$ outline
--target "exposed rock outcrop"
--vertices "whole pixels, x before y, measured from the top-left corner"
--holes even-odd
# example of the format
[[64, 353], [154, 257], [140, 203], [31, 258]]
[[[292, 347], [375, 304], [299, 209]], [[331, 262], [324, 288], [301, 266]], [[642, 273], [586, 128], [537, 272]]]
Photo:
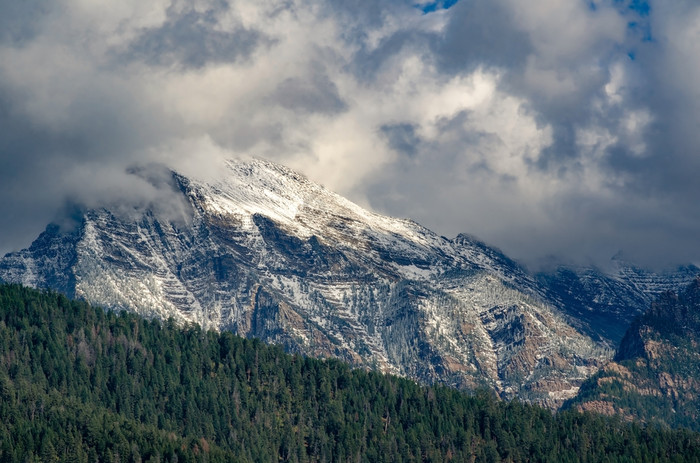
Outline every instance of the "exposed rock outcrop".
[[668, 292], [662, 295], [645, 314], [634, 322], [625, 335], [612, 363], [608, 364], [582, 386], [579, 396], [566, 405], [586, 410], [597, 410], [604, 408], [607, 412], [621, 415], [626, 418], [677, 426], [686, 426], [700, 431], [700, 279], [696, 279], [685, 291], [679, 294]]

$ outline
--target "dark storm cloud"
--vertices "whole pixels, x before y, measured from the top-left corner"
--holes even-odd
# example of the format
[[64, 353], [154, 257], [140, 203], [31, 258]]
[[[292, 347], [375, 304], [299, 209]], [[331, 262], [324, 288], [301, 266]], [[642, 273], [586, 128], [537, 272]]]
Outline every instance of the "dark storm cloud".
[[[700, 125], [700, 89], [697, 84], [700, 74], [697, 20], [700, 13], [696, 2], [680, 2], [671, 4], [653, 2], [650, 10], [645, 10], [642, 5], [634, 5], [643, 15], [640, 27], [643, 33], [636, 36], [639, 40], [634, 47], [634, 59], [630, 58], [628, 65], [634, 76], [628, 84], [627, 111], [645, 107], [652, 118], [643, 133], [644, 150], [634, 151], [624, 139], [608, 148], [601, 164], [611, 179], [623, 179], [616, 186], [616, 193], [627, 201], [616, 208], [604, 207], [609, 222], [625, 229], [628, 240], [625, 245], [634, 250], [630, 254], [640, 256], [649, 262], [698, 260], [700, 252], [700, 209], [696, 199], [700, 197], [700, 184], [697, 180], [697, 174], [700, 170], [700, 133], [698, 129]], [[613, 127], [616, 121], [611, 117], [607, 122]]]
[[[602, 42], [603, 49], [595, 51], [595, 55], [560, 56], [549, 70], [563, 78], [572, 78], [572, 86], [567, 92], [553, 96], [548, 94], [546, 89], [533, 88], [532, 82], [527, 82], [527, 66], [536, 60], [550, 57], [540, 55], [533, 42], [534, 31], [528, 30], [518, 21], [517, 14], [508, 2], [500, 1], [473, 0], [460, 2], [452, 8], [450, 18], [444, 34], [432, 44], [440, 67], [447, 73], [460, 72], [484, 67], [498, 70], [504, 73], [502, 85], [509, 93], [525, 97], [530, 108], [535, 111], [542, 122], [553, 126], [553, 144], [540, 153], [537, 159], [533, 160], [533, 166], [543, 169], [551, 168], [556, 169], [565, 168], [567, 160], [577, 156], [578, 150], [575, 145], [575, 127], [590, 118], [590, 105], [603, 89], [608, 77], [605, 68], [594, 69], [599, 59], [619, 44]], [[562, 41], [571, 40], [561, 36]], [[562, 158], [564, 163], [556, 162]]]
[[[700, 121], [700, 87], [697, 80], [700, 75], [700, 48], [697, 43], [700, 36], [696, 21], [700, 14], [697, 4], [693, 2], [679, 2], [672, 5], [653, 4], [652, 9], [657, 15], [651, 19], [651, 30], [656, 40], [639, 48], [634, 61], [637, 67], [644, 70], [644, 79], [640, 82], [636, 97], [643, 101], [655, 117], [645, 137], [649, 155], [639, 159], [633, 159], [629, 166], [640, 182], [644, 181], [646, 188], [661, 194], [670, 194], [681, 203], [694, 202], [700, 193], [700, 185], [695, 174], [700, 171]], [[687, 210], [695, 215], [698, 211], [697, 206]]]
[[[459, 224], [466, 220], [472, 228], [483, 216], [465, 217], [472, 207], [464, 208], [465, 204], [482, 198], [486, 200], [490, 192], [477, 185], [466, 183], [476, 179], [482, 186], [485, 179], [494, 189], [508, 190], [512, 178], [500, 175], [491, 167], [489, 155], [502, 142], [496, 135], [480, 130], [464, 130], [470, 119], [478, 116], [468, 111], [462, 111], [452, 117], [439, 120], [437, 126], [441, 135], [430, 140], [419, 139], [415, 126], [406, 123], [383, 126], [382, 131], [391, 147], [405, 156], [399, 158], [394, 169], [388, 169], [376, 174], [380, 181], [375, 181], [369, 187], [374, 206], [382, 210], [390, 210], [401, 217], [420, 217], [427, 223], [437, 224], [439, 230], [448, 230], [452, 234], [461, 230], [451, 223], [450, 216]], [[469, 152], [465, 154], [465, 147], [469, 147]], [[406, 201], [406, 196], [412, 200]]]
[[288, 78], [280, 83], [268, 100], [290, 110], [306, 113], [334, 114], [347, 110], [347, 104], [341, 97], [335, 84], [324, 71], [321, 65], [311, 66], [311, 76], [306, 78]]
[[3, 2], [0, 18], [0, 43], [11, 43], [15, 45], [20, 45], [32, 40], [38, 33], [43, 22], [54, 5], [53, 2], [45, 0], [27, 0], [23, 1], [13, 1]]
[[[37, 95], [4, 83], [0, 72], [0, 197], [0, 213], [6, 226], [1, 229], [0, 254], [29, 244], [50, 221], [61, 221], [66, 209], [85, 206], [91, 207], [124, 201], [124, 207], [128, 208], [159, 195], [156, 189], [125, 171], [127, 166], [141, 161], [140, 149], [153, 141], [173, 135], [165, 126], [166, 117], [143, 105], [129, 87], [105, 78], [87, 82], [65, 108], [58, 108], [35, 101]], [[58, 96], [71, 85], [55, 81], [51, 85]]]
[[[490, 216], [506, 213], [493, 207], [495, 197], [515, 197], [518, 191], [512, 188], [512, 178], [498, 173], [492, 168], [488, 153], [502, 143], [498, 137], [490, 133], [478, 130], [464, 130], [464, 124], [473, 114], [463, 111], [453, 117], [442, 120], [438, 125], [441, 135], [430, 140], [419, 140], [415, 133], [415, 128], [407, 124], [400, 124], [383, 128], [391, 146], [403, 154], [391, 168], [376, 173], [376, 178], [368, 187], [373, 206], [380, 210], [389, 211], [398, 216], [416, 218], [422, 223], [429, 223], [437, 230], [449, 236], [468, 230], [478, 232], [480, 236], [492, 236], [489, 229], [478, 225], [491, 223], [498, 218]], [[470, 152], [465, 153], [466, 146]]]
[[421, 30], [401, 27], [375, 41], [371, 36], [397, 19], [401, 20], [416, 15], [417, 7], [416, 2], [401, 0], [332, 0], [324, 3], [323, 10], [325, 14], [336, 19], [341, 26], [340, 38], [355, 48], [351, 61], [347, 64], [346, 69], [356, 77], [366, 83], [375, 83], [378, 76], [384, 68], [390, 67], [403, 51], [408, 50], [412, 53], [421, 52], [426, 59], [431, 59], [430, 42], [435, 39], [434, 34]]
[[149, 63], [168, 66], [177, 65], [194, 68], [201, 68], [208, 63], [234, 62], [241, 59], [248, 59], [258, 46], [269, 44], [273, 41], [259, 31], [239, 26], [232, 30], [217, 30], [219, 16], [227, 12], [231, 8], [227, 2], [217, 2], [213, 7], [202, 12], [190, 8], [178, 12], [173, 5], [167, 10], [167, 20], [163, 25], [145, 30], [131, 45], [128, 52], [121, 57], [125, 59], [142, 59]]
[[[68, 142], [65, 140], [59, 140], [33, 129], [31, 121], [16, 114], [13, 99], [0, 88], [0, 190], [2, 198], [0, 202], [0, 215], [4, 216], [3, 222], [14, 226], [7, 226], [2, 228], [2, 239], [4, 243], [0, 250], [7, 251], [9, 246], [18, 243], [24, 243], [37, 232], [37, 222], [44, 222], [47, 216], [52, 216], [59, 204], [48, 204], [43, 200], [41, 191], [47, 184], [45, 179], [51, 173], [45, 164], [40, 163], [39, 153], [46, 150], [53, 150], [55, 145]], [[37, 178], [34, 174], [38, 171], [43, 171]], [[27, 180], [33, 180], [28, 185]]]
[[328, 0], [321, 3], [323, 14], [329, 17], [338, 18], [343, 26], [341, 37], [345, 40], [355, 43], [362, 43], [366, 41], [371, 31], [382, 27], [388, 19], [392, 18], [399, 12], [410, 10], [414, 8], [414, 2], [403, 0]]
[[353, 64], [349, 67], [356, 77], [361, 79], [366, 82], [373, 82], [378, 76], [383, 69], [391, 66], [393, 60], [399, 59], [402, 52], [409, 49], [413, 54], [417, 51], [422, 51], [425, 57], [430, 59], [428, 43], [431, 36], [422, 32], [410, 31], [399, 31], [381, 40], [379, 44], [371, 47], [362, 46], [353, 57]]
[[416, 125], [409, 123], [397, 123], [393, 124], [386, 124], [381, 127], [380, 130], [383, 136], [386, 137], [388, 145], [398, 153], [407, 155], [411, 157], [415, 156], [419, 149], [419, 146], [421, 142], [420, 138], [416, 133]]
[[494, 66], [510, 69], [521, 68], [532, 49], [529, 36], [515, 27], [513, 12], [508, 10], [501, 2], [485, 0], [468, 0], [459, 2], [450, 9], [450, 18], [444, 33], [433, 41], [434, 51], [440, 66], [446, 72], [458, 72], [482, 66]]
[[[50, 220], [58, 220], [67, 203], [95, 205], [102, 201], [108, 201], [111, 196], [123, 198], [131, 195], [140, 196], [136, 191], [140, 187], [119, 177], [126, 174], [119, 168], [122, 162], [134, 162], [133, 158], [114, 163], [113, 157], [129, 152], [129, 145], [138, 132], [132, 128], [119, 129], [117, 121], [94, 112], [95, 106], [90, 102], [83, 108], [75, 111], [85, 113], [80, 122], [81, 130], [55, 131], [42, 127], [20, 109], [15, 97], [0, 89], [0, 191], [3, 199], [0, 203], [0, 216], [4, 217], [3, 222], [11, 225], [2, 229], [2, 250], [7, 251], [21, 245], [27, 245]], [[131, 192], [122, 192], [121, 187], [132, 188]], [[89, 118], [95, 118], [91, 124]]]

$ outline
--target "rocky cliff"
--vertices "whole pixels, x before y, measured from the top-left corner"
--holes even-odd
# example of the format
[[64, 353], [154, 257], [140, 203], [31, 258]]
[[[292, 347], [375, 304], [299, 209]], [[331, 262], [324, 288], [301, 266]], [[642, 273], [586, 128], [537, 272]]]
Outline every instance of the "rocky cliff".
[[687, 286], [700, 274], [700, 269], [692, 264], [660, 272], [656, 272], [634, 266], [617, 256], [610, 260], [609, 268], [604, 271], [591, 267], [561, 267], [552, 272], [538, 274], [536, 278], [541, 284], [550, 300], [564, 311], [571, 323], [583, 332], [595, 339], [607, 342], [611, 345], [618, 346], [627, 329], [635, 318], [644, 313], [655, 299], [667, 291], [677, 291]]
[[231, 162], [220, 179], [204, 181], [172, 174], [172, 187], [184, 204], [179, 215], [151, 209], [124, 211], [107, 208], [85, 211], [75, 229], [64, 230], [52, 225], [26, 250], [7, 255], [0, 262], [0, 279], [40, 287], [50, 287], [111, 309], [131, 310], [150, 317], [178, 319], [283, 345], [290, 351], [321, 357], [335, 356], [356, 365], [396, 373], [427, 383], [440, 382], [462, 388], [488, 386], [500, 394], [555, 405], [574, 394], [579, 384], [599, 367], [609, 355], [605, 348], [573, 328], [547, 299], [539, 285], [523, 269], [497, 251], [463, 234], [453, 240], [440, 237], [415, 222], [373, 214], [286, 168], [263, 161]]
[[[412, 221], [381, 216], [365, 210], [284, 167], [263, 161], [230, 161], [217, 179], [188, 178], [170, 171], [167, 176], [176, 208], [156, 205], [137, 209], [110, 207], [83, 211], [75, 228], [51, 226], [27, 249], [0, 259], [0, 279], [40, 287], [50, 287], [111, 309], [134, 311], [150, 317], [171, 318], [283, 345], [290, 351], [321, 357], [337, 357], [359, 366], [400, 374], [427, 383], [440, 382], [461, 388], [490, 387], [504, 397], [515, 397], [555, 406], [576, 394], [579, 385], [609, 359], [612, 353], [604, 336], [597, 336], [576, 312], [560, 290], [569, 288], [567, 281], [554, 274], [547, 282], [533, 277], [502, 253], [464, 234], [448, 240]], [[581, 300], [587, 305], [592, 295], [584, 293]]]
[[658, 299], [645, 314], [636, 320], [625, 334], [613, 361], [583, 385], [578, 397], [568, 405], [581, 409], [621, 415], [628, 418], [674, 426], [685, 426], [700, 431], [700, 279], [696, 279], [682, 293], [667, 292]]

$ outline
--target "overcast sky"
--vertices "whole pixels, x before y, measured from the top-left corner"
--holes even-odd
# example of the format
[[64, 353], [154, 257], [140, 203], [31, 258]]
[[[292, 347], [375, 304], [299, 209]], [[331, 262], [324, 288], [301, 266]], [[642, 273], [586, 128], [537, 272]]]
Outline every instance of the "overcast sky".
[[69, 201], [95, 206], [109, 200], [144, 203], [164, 194], [126, 171], [132, 165], [160, 162], [186, 173], [204, 174], [223, 157], [253, 156], [281, 162], [374, 211], [412, 218], [448, 238], [467, 231], [533, 267], [558, 259], [569, 262], [602, 264], [619, 251], [645, 265], [700, 262], [700, 5], [697, 1], [467, 0], [431, 3], [395, 0], [21, 0], [0, 0], [0, 254], [26, 247]]

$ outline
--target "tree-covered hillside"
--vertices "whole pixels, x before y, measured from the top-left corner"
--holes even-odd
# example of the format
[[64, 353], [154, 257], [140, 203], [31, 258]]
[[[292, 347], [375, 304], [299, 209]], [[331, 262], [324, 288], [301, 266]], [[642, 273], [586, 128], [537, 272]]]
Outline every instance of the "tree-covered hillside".
[[566, 406], [620, 415], [628, 419], [676, 427], [681, 426], [700, 431], [700, 278], [679, 294], [669, 292], [662, 295], [643, 316], [639, 317], [628, 329], [612, 362], [583, 384], [577, 397]]
[[571, 411], [552, 415], [550, 411], [516, 402], [499, 402], [487, 393], [471, 396], [444, 387], [426, 388], [404, 379], [352, 369], [337, 360], [324, 361], [288, 355], [278, 348], [224, 333], [204, 332], [196, 327], [182, 328], [121, 313], [105, 312], [55, 293], [41, 292], [14, 285], [0, 286], [0, 461], [324, 461], [328, 462], [435, 461], [700, 461], [700, 435], [689, 432], [647, 428], [596, 415]]

